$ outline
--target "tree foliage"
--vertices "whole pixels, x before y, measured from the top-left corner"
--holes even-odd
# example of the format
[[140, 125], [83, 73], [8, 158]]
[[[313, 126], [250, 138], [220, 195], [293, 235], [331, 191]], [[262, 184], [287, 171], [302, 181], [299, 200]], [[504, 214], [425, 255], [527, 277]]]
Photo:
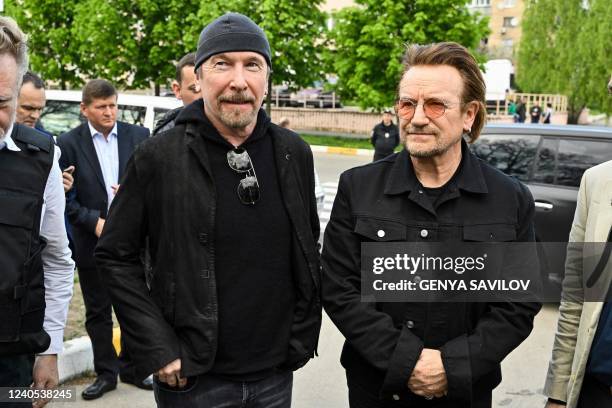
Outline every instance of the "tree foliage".
[[78, 0], [71, 1], [49, 0], [10, 0], [7, 4], [7, 14], [14, 16], [20, 25], [30, 36], [30, 52], [33, 68], [46, 79], [59, 81], [64, 86], [81, 84], [84, 79], [98, 77], [109, 79], [121, 87], [147, 88], [154, 83], [157, 88], [174, 75], [174, 63], [187, 52], [196, 50], [199, 33], [206, 24], [228, 11], [240, 12], [250, 17], [264, 29], [271, 43], [273, 67], [272, 81], [277, 84], [285, 83], [295, 87], [308, 85], [323, 75], [320, 48], [324, 41], [325, 14], [318, 9], [323, 0], [223, 0], [212, 2], [208, 0]]
[[184, 20], [192, 18], [197, 13], [199, 2], [195, 0], [168, 0], [164, 1], [144, 0], [109, 0], [102, 2], [95, 0], [84, 0], [76, 8], [73, 34], [78, 45], [77, 52], [81, 63], [85, 67], [84, 72], [88, 77], [98, 77], [109, 78], [122, 87], [147, 88], [153, 83], [158, 91], [161, 84], [174, 75], [173, 63], [194, 47], [183, 40]]
[[379, 110], [392, 105], [395, 98], [396, 89], [402, 67], [402, 58], [406, 43], [418, 43], [423, 44], [444, 41], [455, 41], [475, 51], [482, 38], [488, 33], [487, 20], [478, 15], [471, 15], [466, 8], [467, 1], [447, 0], [415, 0], [411, 1], [385, 0], [356, 0], [357, 6], [343, 9], [334, 15], [335, 26], [330, 35], [331, 48], [327, 56], [331, 70], [337, 74], [339, 78], [337, 89], [345, 99], [355, 100], [362, 108], [374, 108]]
[[568, 95], [568, 123], [577, 123], [579, 115], [586, 106], [608, 113], [612, 112], [612, 102], [608, 96], [606, 86], [610, 73], [612, 46], [609, 39], [610, 35], [609, 24], [612, 19], [612, 11], [607, 0], [590, 0], [586, 8], [582, 1], [560, 2], [553, 0], [529, 0], [523, 20], [523, 34], [518, 55], [517, 80], [523, 91], [535, 93], [556, 93]]
[[20, 27], [29, 37], [30, 58], [31, 68], [35, 71], [41, 73], [45, 79], [57, 81], [63, 90], [70, 85], [75, 85], [81, 83], [80, 72], [80, 63], [76, 51], [76, 42], [72, 36], [71, 31], [74, 21], [74, 13], [79, 1], [49, 0], [7, 0], [5, 4], [5, 14], [14, 18], [18, 23]]

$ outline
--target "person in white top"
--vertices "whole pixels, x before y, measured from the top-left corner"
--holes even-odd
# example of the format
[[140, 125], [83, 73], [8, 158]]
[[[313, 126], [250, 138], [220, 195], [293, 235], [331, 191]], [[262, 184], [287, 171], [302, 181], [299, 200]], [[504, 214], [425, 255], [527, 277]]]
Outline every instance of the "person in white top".
[[[13, 286], [13, 298], [27, 301], [17, 302], [17, 313], [10, 313], [11, 309], [2, 310], [2, 321], [0, 325], [0, 387], [26, 387], [31, 385], [38, 389], [51, 389], [59, 384], [57, 356], [63, 349], [63, 334], [69, 303], [72, 295], [74, 264], [71, 258], [64, 222], [65, 199], [61, 173], [58, 163], [60, 152], [48, 136], [15, 123], [17, 97], [23, 75], [27, 69], [28, 63], [26, 38], [13, 19], [0, 16], [0, 199], [0, 263], [2, 267], [3, 279], [0, 288], [6, 289], [6, 281], [16, 277], [26, 284]], [[26, 317], [40, 311], [44, 307], [43, 332], [25, 331]], [[36, 289], [36, 279], [40, 274], [40, 262], [44, 281], [44, 292]], [[12, 303], [5, 290], [1, 294], [3, 307]], [[34, 403], [34, 407], [43, 407], [47, 401], [39, 400]], [[27, 181], [16, 188], [15, 180], [20, 178]], [[36, 221], [33, 226], [30, 220], [40, 220], [39, 240]], [[43, 341], [35, 343], [27, 341], [37, 336]], [[12, 321], [16, 321], [18, 329], [11, 331]], [[37, 323], [30, 320], [26, 323], [36, 328]], [[49, 166], [42, 168], [37, 165], [46, 162]], [[21, 271], [15, 265], [24, 265]], [[36, 251], [42, 247], [40, 257]], [[46, 245], [41, 245], [39, 241], [46, 241]], [[37, 180], [44, 181], [36, 185]]]

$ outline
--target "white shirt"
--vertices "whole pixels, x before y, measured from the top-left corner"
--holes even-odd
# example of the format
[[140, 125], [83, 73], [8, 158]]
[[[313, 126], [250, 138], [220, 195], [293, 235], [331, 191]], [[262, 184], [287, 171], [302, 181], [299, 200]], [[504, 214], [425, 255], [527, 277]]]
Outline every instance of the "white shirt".
[[[43, 328], [49, 334], [51, 341], [49, 348], [41, 354], [59, 354], [63, 349], [63, 334], [69, 306], [73, 291], [74, 280], [74, 263], [71, 257], [64, 221], [65, 199], [61, 172], [58, 161], [61, 154], [60, 150], [56, 145], [53, 163], [49, 174], [44, 192], [44, 200], [41, 215], [40, 235], [47, 239], [47, 244], [42, 253], [43, 262], [46, 305]], [[21, 151], [10, 136], [13, 126], [11, 126], [4, 139], [8, 151]]]
[[112, 186], [118, 184], [119, 162], [117, 132], [117, 123], [116, 123], [106, 139], [102, 133], [98, 131], [92, 126], [91, 122], [88, 122], [88, 124], [97, 156], [101, 169], [108, 197], [108, 205], [107, 209], [110, 208], [111, 203], [115, 195], [112, 189]]

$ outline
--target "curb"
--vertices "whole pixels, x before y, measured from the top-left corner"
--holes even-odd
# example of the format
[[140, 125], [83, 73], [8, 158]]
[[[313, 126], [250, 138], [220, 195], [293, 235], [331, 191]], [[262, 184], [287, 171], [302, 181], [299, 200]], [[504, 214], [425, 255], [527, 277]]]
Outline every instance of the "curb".
[[93, 355], [91, 342], [88, 336], [84, 336], [64, 342], [64, 349], [58, 356], [58, 364], [59, 378], [60, 384], [64, 382], [80, 375], [88, 371], [93, 371]]
[[[79, 376], [89, 371], [94, 371], [92, 346], [91, 341], [87, 335], [64, 342], [64, 350], [58, 356], [58, 361], [59, 381], [62, 383]], [[113, 343], [118, 355], [120, 351], [120, 329], [117, 327], [113, 329]]]
[[311, 145], [311, 150], [314, 152], [347, 155], [369, 156], [369, 157], [373, 156], [374, 152], [373, 150], [367, 149], [348, 148], [344, 147], [329, 146]]

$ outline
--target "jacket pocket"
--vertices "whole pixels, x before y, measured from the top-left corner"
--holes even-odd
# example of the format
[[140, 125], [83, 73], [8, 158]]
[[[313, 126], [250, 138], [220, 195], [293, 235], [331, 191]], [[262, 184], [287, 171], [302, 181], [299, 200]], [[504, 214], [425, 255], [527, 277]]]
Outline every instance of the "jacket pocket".
[[354, 232], [371, 241], [383, 242], [398, 241], [405, 241], [407, 235], [406, 226], [398, 222], [374, 218], [364, 217], [359, 217], [356, 221]]
[[495, 242], [516, 241], [516, 230], [514, 226], [509, 224], [480, 224], [478, 225], [464, 225], [463, 230], [463, 241], [489, 242]]

